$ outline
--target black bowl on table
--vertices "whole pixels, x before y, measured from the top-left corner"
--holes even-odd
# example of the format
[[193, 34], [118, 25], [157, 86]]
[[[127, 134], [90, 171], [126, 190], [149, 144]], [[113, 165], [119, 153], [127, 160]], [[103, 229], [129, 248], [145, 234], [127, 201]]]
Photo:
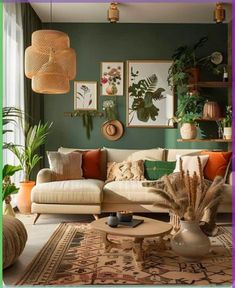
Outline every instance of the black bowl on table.
[[117, 217], [120, 223], [121, 222], [131, 222], [133, 218], [133, 216], [132, 212], [117, 212]]

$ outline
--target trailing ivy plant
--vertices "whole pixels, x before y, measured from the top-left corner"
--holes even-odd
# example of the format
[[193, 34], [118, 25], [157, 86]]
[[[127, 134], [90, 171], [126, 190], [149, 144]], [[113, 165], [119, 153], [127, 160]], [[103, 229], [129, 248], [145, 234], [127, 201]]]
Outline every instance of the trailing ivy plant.
[[[140, 79], [137, 83], [133, 83], [128, 87], [129, 97], [134, 98], [131, 109], [130, 108], [129, 114], [133, 114], [132, 118], [131, 118], [130, 122], [132, 121], [135, 112], [139, 121], [146, 122], [151, 118], [154, 122], [159, 114], [159, 109], [156, 105], [155, 101], [164, 99], [166, 97], [162, 93], [166, 90], [162, 88], [157, 88], [158, 79], [156, 75], [153, 74], [145, 79]], [[131, 80], [135, 80], [139, 73], [139, 71], [134, 72], [132, 66], [131, 71]]]

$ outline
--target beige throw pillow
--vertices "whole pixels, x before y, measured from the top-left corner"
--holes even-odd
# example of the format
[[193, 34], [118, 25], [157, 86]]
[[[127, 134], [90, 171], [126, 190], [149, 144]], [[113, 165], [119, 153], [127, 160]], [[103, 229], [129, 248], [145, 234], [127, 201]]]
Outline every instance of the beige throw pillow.
[[198, 176], [199, 174], [199, 168], [198, 161], [197, 157], [200, 157], [203, 171], [209, 157], [209, 155], [188, 156], [176, 155], [176, 166], [174, 171], [172, 172], [180, 172], [180, 157], [182, 160], [182, 166], [184, 171], [187, 172], [188, 169], [190, 176], [193, 176], [195, 170]]
[[55, 152], [47, 152], [48, 159], [49, 161], [50, 169], [54, 172], [56, 181], [69, 180], [83, 179], [82, 174], [82, 154], [78, 152], [65, 153]]
[[146, 160], [155, 160], [162, 161], [163, 159], [164, 153], [164, 149], [158, 148], [160, 149], [154, 149], [142, 150], [132, 153], [127, 159], [127, 161], [131, 161]]
[[132, 180], [136, 180], [140, 181], [141, 180], [145, 180], [144, 175], [144, 161], [140, 160], [138, 161], [131, 161], [133, 162], [128, 161], [124, 161], [120, 163], [114, 162], [110, 162], [108, 163], [107, 172], [107, 181], [119, 181]]

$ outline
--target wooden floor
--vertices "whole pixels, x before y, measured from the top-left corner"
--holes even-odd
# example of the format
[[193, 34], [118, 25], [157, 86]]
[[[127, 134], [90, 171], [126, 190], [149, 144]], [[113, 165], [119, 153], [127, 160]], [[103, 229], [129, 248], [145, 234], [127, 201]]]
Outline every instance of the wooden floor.
[[[25, 270], [32, 260], [42, 248], [58, 225], [62, 222], [78, 221], [85, 221], [90, 222], [94, 220], [93, 215], [41, 215], [36, 224], [37, 225], [32, 225], [34, 219], [34, 215], [27, 215], [17, 214], [17, 218], [21, 220], [24, 224], [27, 230], [28, 238], [25, 249], [20, 257], [14, 265], [4, 270], [3, 277], [5, 285], [13, 285], [21, 276]], [[150, 213], [152, 214], [144, 214], [144, 216], [164, 221], [170, 220], [167, 214]], [[232, 219], [231, 214], [220, 214], [218, 218], [218, 223], [231, 223]]]

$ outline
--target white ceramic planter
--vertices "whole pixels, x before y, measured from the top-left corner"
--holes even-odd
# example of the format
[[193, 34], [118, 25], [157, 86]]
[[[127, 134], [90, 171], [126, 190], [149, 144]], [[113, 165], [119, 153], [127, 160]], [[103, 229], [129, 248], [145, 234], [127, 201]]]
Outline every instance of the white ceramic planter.
[[180, 131], [182, 139], [188, 140], [191, 139], [195, 139], [197, 135], [197, 127], [193, 124], [187, 123], [183, 123], [180, 129]]
[[202, 232], [199, 226], [198, 222], [188, 221], [182, 221], [181, 219], [180, 224], [180, 230], [172, 237], [171, 241], [171, 245], [172, 249], [174, 252], [188, 261], [197, 261], [208, 253], [210, 248], [210, 241], [208, 237]]
[[232, 127], [224, 127], [223, 133], [224, 137], [224, 139], [228, 140], [232, 139]]

